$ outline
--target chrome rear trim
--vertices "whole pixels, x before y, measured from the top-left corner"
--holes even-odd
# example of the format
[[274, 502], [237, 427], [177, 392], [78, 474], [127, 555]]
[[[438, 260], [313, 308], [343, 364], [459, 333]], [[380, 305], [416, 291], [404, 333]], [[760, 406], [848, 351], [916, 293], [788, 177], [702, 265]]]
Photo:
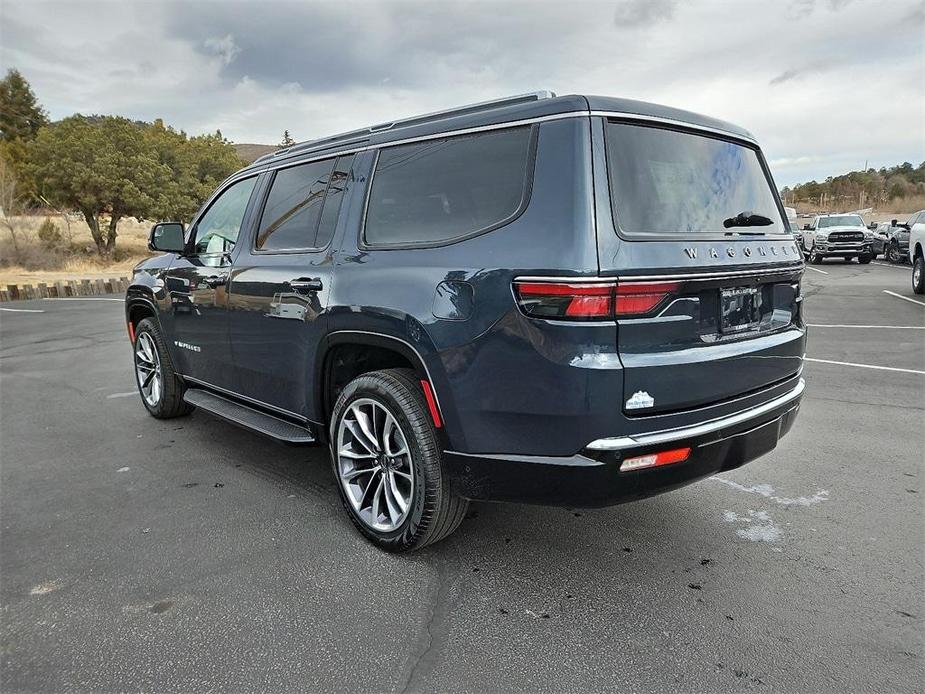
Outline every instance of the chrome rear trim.
[[587, 449], [595, 450], [614, 451], [664, 443], [693, 438], [729, 427], [747, 422], [791, 402], [800, 397], [805, 388], [805, 380], [801, 378], [797, 386], [787, 393], [761, 405], [716, 419], [691, 426], [619, 437], [604, 438], [593, 441], [586, 446]]

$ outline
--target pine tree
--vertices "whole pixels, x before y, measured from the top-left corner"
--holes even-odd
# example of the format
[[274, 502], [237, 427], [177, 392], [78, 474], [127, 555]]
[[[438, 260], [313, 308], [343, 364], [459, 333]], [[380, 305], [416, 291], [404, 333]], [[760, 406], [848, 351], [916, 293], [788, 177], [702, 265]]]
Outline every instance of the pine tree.
[[0, 83], [0, 139], [8, 142], [19, 139], [24, 140], [32, 140], [40, 128], [48, 123], [48, 116], [38, 103], [36, 97], [29, 84], [17, 69], [10, 69], [5, 77]]
[[288, 129], [284, 130], [283, 139], [279, 145], [280, 148], [290, 147], [297, 142], [292, 138]]

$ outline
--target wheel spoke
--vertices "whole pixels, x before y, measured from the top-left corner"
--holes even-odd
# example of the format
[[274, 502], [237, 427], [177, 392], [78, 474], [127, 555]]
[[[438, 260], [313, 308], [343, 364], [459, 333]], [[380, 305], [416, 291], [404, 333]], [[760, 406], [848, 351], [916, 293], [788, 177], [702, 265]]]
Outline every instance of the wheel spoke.
[[352, 434], [354, 441], [358, 443], [374, 456], [376, 451], [371, 446], [362, 430], [356, 421], [344, 419], [344, 424], [348, 431]]
[[389, 470], [387, 474], [387, 484], [391, 494], [398, 506], [402, 514], [406, 513], [408, 509], [408, 502], [399, 490], [394, 474], [394, 470]]
[[156, 370], [152, 369], [146, 376], [142, 384], [142, 388], [147, 388], [151, 385], [152, 381], [156, 375]]
[[359, 476], [366, 474], [371, 474], [376, 472], [378, 468], [375, 467], [371, 468], [355, 468], [346, 472], [342, 473], [342, 478], [346, 480], [351, 480]]
[[391, 440], [392, 434], [395, 428], [395, 424], [394, 420], [390, 414], [386, 413], [386, 417], [382, 433], [382, 447], [385, 454], [392, 457], [396, 454], [391, 451]]
[[413, 479], [413, 476], [409, 473], [404, 472], [398, 469], [393, 469], [391, 472], [396, 475], [400, 476], [410, 481]]
[[371, 504], [371, 517], [374, 524], [377, 524], [380, 513], [380, 499], [383, 491], [384, 483], [384, 478], [379, 474], [379, 482], [373, 495], [373, 498]]
[[401, 515], [398, 505], [393, 492], [392, 487], [387, 475], [383, 476], [383, 495], [385, 499], [388, 514], [390, 519], [393, 524], [396, 524]]
[[356, 460], [360, 460], [364, 459], [375, 458], [375, 454], [368, 451], [364, 453], [346, 449], [341, 449], [339, 452], [339, 456], [348, 458]]
[[359, 406], [355, 405], [351, 408], [355, 416], [355, 420], [365, 436], [368, 443], [373, 447], [368, 449], [377, 453], [379, 449], [378, 444], [369, 419], [366, 414], [361, 410]]

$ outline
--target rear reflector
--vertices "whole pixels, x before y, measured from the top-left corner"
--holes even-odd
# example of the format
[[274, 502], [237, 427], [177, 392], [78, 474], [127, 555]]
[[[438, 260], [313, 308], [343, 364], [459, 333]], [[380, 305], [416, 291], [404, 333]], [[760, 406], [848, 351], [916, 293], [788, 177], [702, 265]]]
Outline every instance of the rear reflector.
[[620, 472], [625, 471], [672, 464], [682, 462], [688, 458], [691, 451], [690, 447], [676, 449], [630, 458], [623, 461], [620, 467]]
[[133, 323], [129, 321], [127, 324], [128, 331], [130, 339], [130, 340], [133, 344], [135, 340], [135, 334], [134, 327]]
[[518, 304], [526, 315], [538, 318], [569, 320], [612, 320], [619, 317], [646, 314], [662, 304], [680, 285], [676, 282], [639, 283], [625, 282], [576, 283], [529, 281], [514, 281], [514, 289]]
[[439, 429], [442, 427], [442, 423], [438, 407], [429, 381], [422, 379], [420, 382], [435, 428]]

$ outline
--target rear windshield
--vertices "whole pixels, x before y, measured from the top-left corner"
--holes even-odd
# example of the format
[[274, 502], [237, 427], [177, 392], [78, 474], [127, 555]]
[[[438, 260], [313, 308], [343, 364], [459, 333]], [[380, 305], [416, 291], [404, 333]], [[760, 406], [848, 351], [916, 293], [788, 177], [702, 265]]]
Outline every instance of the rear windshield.
[[822, 228], [838, 226], [861, 227], [865, 227], [862, 218], [856, 215], [842, 215], [838, 216], [823, 217], [819, 219], [818, 228]]
[[609, 176], [614, 213], [619, 229], [628, 234], [663, 235], [681, 233], [746, 231], [753, 233], [785, 233], [786, 229], [769, 181], [754, 149], [721, 139], [660, 128], [614, 122], [608, 122], [606, 138]]

